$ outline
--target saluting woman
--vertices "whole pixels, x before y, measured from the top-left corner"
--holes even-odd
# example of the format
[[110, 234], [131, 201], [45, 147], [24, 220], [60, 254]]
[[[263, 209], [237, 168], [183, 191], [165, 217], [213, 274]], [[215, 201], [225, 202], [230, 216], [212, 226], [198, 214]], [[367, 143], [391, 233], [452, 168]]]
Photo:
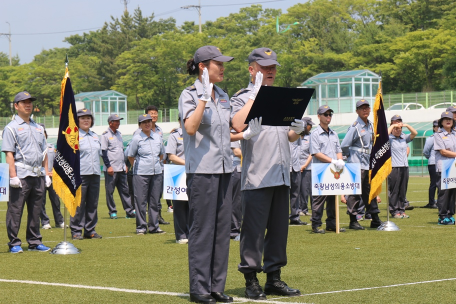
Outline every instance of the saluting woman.
[[[76, 210], [75, 216], [70, 218], [70, 227], [73, 240], [79, 240], [84, 238], [95, 239], [101, 239], [102, 237], [96, 233], [95, 229], [98, 220], [97, 211], [100, 188], [100, 176], [101, 172], [100, 167], [101, 145], [98, 135], [89, 129], [94, 125], [94, 116], [88, 108], [78, 110], [77, 115], [79, 123], [79, 140], [80, 162], [80, 173], [82, 181], [81, 188], [81, 204]], [[84, 234], [81, 233], [84, 228]]]
[[216, 46], [203, 46], [196, 51], [193, 58], [188, 61], [187, 66], [188, 74], [198, 76], [193, 85], [186, 88], [181, 94], [179, 101], [179, 113], [182, 120], [189, 209], [189, 225], [188, 250], [190, 289], [190, 300], [199, 303], [232, 302], [233, 298], [224, 294], [227, 273], [229, 249], [231, 220], [232, 190], [230, 180], [232, 169], [230, 142], [230, 104], [228, 95], [220, 88], [213, 84], [223, 81], [225, 68], [223, 63], [231, 61], [233, 57], [224, 56]]
[[[152, 124], [152, 117], [148, 114], [143, 114], [138, 117], [138, 122], [141, 132], [133, 136], [132, 140], [129, 145], [128, 156], [129, 160], [133, 167], [133, 176], [134, 198], [136, 214], [136, 231], [137, 235], [143, 235], [148, 232], [152, 234], [160, 234], [165, 233], [159, 226], [159, 205], [162, 183], [162, 168], [160, 163], [164, 154], [164, 149], [161, 137], [151, 132]], [[146, 210], [148, 210], [148, 221], [146, 221]]]

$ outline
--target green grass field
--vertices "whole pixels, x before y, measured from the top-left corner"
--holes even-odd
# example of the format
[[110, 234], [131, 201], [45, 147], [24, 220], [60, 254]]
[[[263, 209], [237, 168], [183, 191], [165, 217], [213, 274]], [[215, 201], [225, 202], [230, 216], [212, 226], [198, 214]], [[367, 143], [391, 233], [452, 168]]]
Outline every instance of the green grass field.
[[[397, 232], [381, 232], [369, 228], [363, 231], [349, 231], [339, 234], [313, 235], [310, 226], [290, 227], [288, 242], [288, 265], [282, 269], [282, 278], [291, 286], [300, 289], [304, 296], [291, 298], [269, 296], [268, 302], [278, 303], [456, 303], [456, 284], [455, 226], [437, 226], [437, 210], [416, 209], [408, 212], [411, 218], [394, 220], [401, 230]], [[5, 222], [6, 203], [0, 203], [0, 303], [50, 303], [54, 302], [73, 303], [187, 303], [189, 298], [183, 294], [188, 294], [188, 276], [187, 245], [175, 244], [171, 213], [164, 212], [162, 216], [172, 224], [160, 227], [168, 233], [161, 235], [135, 236], [135, 220], [125, 218], [124, 210], [119, 211], [117, 220], [109, 219], [103, 190], [100, 196], [97, 232], [104, 237], [100, 240], [72, 241], [81, 250], [81, 254], [66, 256], [35, 252], [27, 252], [25, 238], [26, 212], [24, 213], [20, 235], [23, 242], [24, 254], [12, 254], [8, 252]], [[239, 243], [232, 240], [231, 244], [226, 293], [234, 297], [237, 303], [245, 302], [243, 276], [236, 270], [239, 259]], [[413, 206], [424, 206], [427, 202], [428, 178], [415, 177], [410, 179], [407, 197]], [[41, 230], [44, 245], [53, 247], [63, 239], [63, 229]], [[344, 204], [340, 204], [341, 227], [348, 228], [348, 218]], [[382, 220], [386, 219], [386, 199], [384, 190], [380, 206]], [[84, 285], [78, 288], [68, 286], [30, 284], [38, 282]], [[105, 289], [89, 289], [83, 286], [117, 288], [123, 290]], [[266, 274], [259, 274], [260, 283], [264, 286]], [[47, 215], [53, 215], [48, 202]], [[361, 225], [369, 227], [369, 221], [362, 221]], [[147, 291], [143, 293], [134, 293], [130, 290]], [[117, 196], [116, 204], [121, 208], [120, 201]], [[309, 221], [308, 216], [300, 219]], [[13, 282], [4, 280], [18, 280]]]

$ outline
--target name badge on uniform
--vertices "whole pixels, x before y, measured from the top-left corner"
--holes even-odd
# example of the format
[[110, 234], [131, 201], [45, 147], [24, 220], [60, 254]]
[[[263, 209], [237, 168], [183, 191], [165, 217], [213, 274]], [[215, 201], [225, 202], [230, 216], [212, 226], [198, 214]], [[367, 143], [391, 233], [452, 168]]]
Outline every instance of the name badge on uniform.
[[181, 137], [179, 137], [178, 140], [183, 140], [183, 138]]
[[112, 140], [115, 138], [111, 137], [108, 139]]
[[220, 99], [220, 103], [225, 103], [228, 101], [225, 99]]
[[25, 129], [21, 127], [16, 130], [21, 131]]

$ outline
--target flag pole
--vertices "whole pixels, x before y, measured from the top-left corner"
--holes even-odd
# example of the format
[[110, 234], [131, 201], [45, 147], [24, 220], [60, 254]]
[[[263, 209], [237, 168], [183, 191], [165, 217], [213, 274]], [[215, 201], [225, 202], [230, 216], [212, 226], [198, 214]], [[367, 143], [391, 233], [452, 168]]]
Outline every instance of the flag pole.
[[[68, 224], [67, 219], [67, 208], [61, 195], [59, 195], [59, 197], [64, 206], [64, 240], [58, 244], [56, 246], [51, 252], [51, 254], [67, 255], [72, 254], [78, 254], [80, 253], [79, 249], [75, 247], [72, 243], [68, 242], [67, 241], [67, 228]], [[69, 61], [68, 58], [68, 54], [66, 54], [65, 67], [65, 71], [67, 71]], [[59, 193], [63, 193], [63, 189], [61, 188]]]
[[339, 195], [336, 195], [335, 198], [335, 208], [336, 226], [336, 234], [339, 234], [340, 232], [340, 226], [339, 209]]

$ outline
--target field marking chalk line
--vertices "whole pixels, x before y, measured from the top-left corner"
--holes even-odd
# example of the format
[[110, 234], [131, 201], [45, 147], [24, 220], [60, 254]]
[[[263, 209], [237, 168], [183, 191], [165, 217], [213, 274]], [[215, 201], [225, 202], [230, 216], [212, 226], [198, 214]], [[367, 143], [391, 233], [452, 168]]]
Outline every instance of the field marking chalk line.
[[[189, 297], [189, 294], [172, 292], [151, 291], [147, 290], [128, 289], [111, 287], [96, 286], [80, 285], [61, 283], [55, 283], [38, 281], [22, 280], [18, 280], [0, 279], [0, 282], [11, 283], [29, 284], [36, 285], [54, 286], [85, 289], [102, 290], [130, 293], [144, 294], [161, 295], [172, 296]], [[256, 300], [255, 303], [283, 304], [306, 304], [302, 302], [284, 302], [280, 301], [260, 300]], [[251, 301], [250, 299], [233, 297], [235, 298], [232, 299], [236, 302], [243, 303]], [[287, 300], [290, 298], [284, 297], [283, 300]]]

